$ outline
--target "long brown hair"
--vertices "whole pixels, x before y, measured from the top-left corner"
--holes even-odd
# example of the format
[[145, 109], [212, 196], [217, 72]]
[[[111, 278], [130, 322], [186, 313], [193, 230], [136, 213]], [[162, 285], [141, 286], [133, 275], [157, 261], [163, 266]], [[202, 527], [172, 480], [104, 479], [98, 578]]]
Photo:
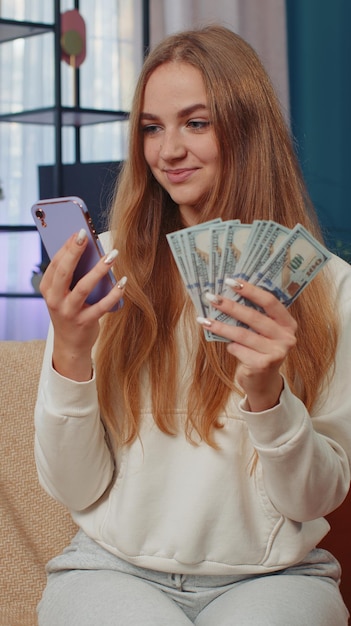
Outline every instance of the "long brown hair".
[[[164, 433], [175, 434], [177, 427], [175, 412], [178, 380], [179, 348], [175, 337], [183, 313], [192, 332], [194, 358], [189, 367], [192, 377], [189, 387], [181, 390], [185, 395], [187, 416], [185, 427], [188, 435], [194, 432], [210, 445], [214, 445], [214, 428], [218, 428], [230, 394], [235, 388], [235, 360], [221, 343], [207, 343], [203, 337], [203, 331], [191, 323], [195, 313], [190, 305], [166, 241], [166, 233], [182, 227], [178, 208], [152, 175], [144, 158], [140, 119], [146, 82], [153, 71], [161, 64], [172, 62], [187, 62], [201, 71], [207, 93], [211, 118], [219, 146], [219, 174], [208, 197], [203, 198], [198, 213], [200, 222], [216, 217], [225, 219], [239, 218], [248, 224], [255, 219], [271, 219], [291, 228], [299, 221], [321, 240], [318, 224], [306, 190], [294, 150], [293, 143], [271, 83], [254, 50], [236, 34], [221, 26], [209, 26], [202, 29], [180, 33], [166, 38], [146, 59], [135, 93], [131, 114], [129, 155], [119, 179], [110, 225], [119, 254], [116, 266], [118, 275], [126, 274], [128, 278], [124, 308], [117, 314], [109, 314], [103, 321], [96, 358], [98, 390], [103, 419], [118, 443], [130, 443], [139, 435], [142, 388], [146, 378], [150, 383], [150, 403], [155, 423]], [[327, 271], [316, 278], [290, 309], [299, 326], [297, 347], [287, 357], [284, 372], [291, 387], [310, 410], [334, 360], [339, 327], [333, 307]]]

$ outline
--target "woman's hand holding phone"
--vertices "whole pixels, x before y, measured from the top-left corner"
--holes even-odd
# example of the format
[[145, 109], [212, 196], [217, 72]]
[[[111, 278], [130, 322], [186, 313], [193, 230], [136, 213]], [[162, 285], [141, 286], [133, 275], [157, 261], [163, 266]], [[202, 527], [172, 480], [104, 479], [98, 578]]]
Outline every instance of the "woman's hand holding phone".
[[118, 251], [105, 255], [87, 208], [83, 200], [75, 196], [41, 199], [32, 206], [31, 213], [47, 253], [51, 261], [42, 279], [40, 289], [46, 301], [54, 328], [54, 344], [53, 363], [56, 370], [66, 377], [81, 381], [91, 379], [91, 351], [99, 333], [99, 320], [105, 313], [121, 306], [125, 280], [117, 284], [111, 268]]
[[91, 357], [92, 348], [98, 336], [100, 318], [120, 303], [122, 298], [126, 279], [121, 279], [107, 294], [94, 304], [87, 304], [86, 299], [103, 277], [107, 275], [118, 253], [114, 250], [99, 260], [93, 268], [80, 279], [72, 289], [71, 285], [73, 274], [88, 244], [88, 238], [85, 230], [81, 228], [81, 232], [72, 235], [53, 257], [41, 280], [40, 289], [47, 305], [54, 328], [53, 366], [60, 375], [80, 382], [90, 380], [92, 374]]

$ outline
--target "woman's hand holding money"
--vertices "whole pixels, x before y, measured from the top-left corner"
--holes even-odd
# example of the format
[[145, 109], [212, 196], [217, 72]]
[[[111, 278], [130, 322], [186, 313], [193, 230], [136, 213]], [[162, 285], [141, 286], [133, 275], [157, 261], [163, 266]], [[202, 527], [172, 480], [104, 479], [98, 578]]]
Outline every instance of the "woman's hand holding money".
[[247, 395], [248, 409], [254, 412], [260, 412], [271, 408], [277, 404], [284, 384], [280, 369], [288, 353], [296, 344], [297, 323], [282, 303], [272, 293], [247, 282], [227, 281], [232, 289], [241, 296], [260, 308], [263, 312], [253, 307], [236, 300], [231, 300], [210, 294], [206, 295], [213, 307], [235, 319], [240, 325], [234, 325], [207, 318], [198, 318], [199, 323], [212, 332], [228, 340], [228, 351], [239, 360], [236, 374], [237, 381]]

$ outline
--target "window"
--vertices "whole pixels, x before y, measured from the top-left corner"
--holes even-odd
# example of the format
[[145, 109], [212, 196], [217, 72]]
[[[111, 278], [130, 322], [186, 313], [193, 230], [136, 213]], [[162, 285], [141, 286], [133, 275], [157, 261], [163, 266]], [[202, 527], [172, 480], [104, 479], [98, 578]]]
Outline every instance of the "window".
[[[29, 208], [39, 197], [38, 166], [52, 164], [55, 160], [55, 130], [53, 125], [0, 121], [0, 220], [1, 226], [12, 227], [14, 232], [0, 231], [1, 261], [0, 294], [11, 293], [12, 297], [0, 297], [0, 339], [23, 339], [46, 336], [48, 320], [45, 305], [41, 298], [33, 298], [32, 274], [41, 258], [40, 243], [37, 233], [24, 230], [18, 233], [17, 228], [33, 227]], [[136, 79], [141, 66], [143, 53], [142, 26], [144, 8], [142, 0], [79, 0], [79, 10], [85, 21], [87, 38], [85, 59], [79, 70], [80, 106], [91, 109], [128, 111]], [[54, 33], [49, 31], [39, 35], [3, 42], [0, 46], [0, 115], [27, 110], [34, 110], [53, 106], [55, 101], [54, 48]], [[125, 157], [127, 145], [127, 120], [83, 126], [79, 129], [81, 162], [120, 161]], [[55, 13], [55, 0], [2, 0], [0, 14], [2, 19], [53, 24]], [[67, 63], [61, 62], [61, 105], [74, 107], [74, 70]], [[72, 163], [76, 160], [75, 127], [65, 126], [62, 131], [62, 162]], [[60, 13], [75, 8], [74, 0], [61, 0]], [[18, 293], [29, 294], [23, 297], [13, 296]]]

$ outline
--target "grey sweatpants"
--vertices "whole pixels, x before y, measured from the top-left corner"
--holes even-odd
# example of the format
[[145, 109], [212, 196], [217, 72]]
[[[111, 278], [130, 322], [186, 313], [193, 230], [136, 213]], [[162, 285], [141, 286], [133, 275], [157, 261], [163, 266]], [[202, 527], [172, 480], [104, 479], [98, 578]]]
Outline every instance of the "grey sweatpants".
[[331, 554], [323, 550], [313, 550], [302, 563], [279, 572], [260, 576], [198, 576], [163, 573], [134, 566], [114, 556], [99, 546], [80, 531], [69, 547], [59, 556], [48, 563], [48, 583], [38, 608], [39, 626], [188, 626], [192, 624], [200, 626], [346, 626], [348, 622], [348, 613], [339, 591], [340, 566]]

